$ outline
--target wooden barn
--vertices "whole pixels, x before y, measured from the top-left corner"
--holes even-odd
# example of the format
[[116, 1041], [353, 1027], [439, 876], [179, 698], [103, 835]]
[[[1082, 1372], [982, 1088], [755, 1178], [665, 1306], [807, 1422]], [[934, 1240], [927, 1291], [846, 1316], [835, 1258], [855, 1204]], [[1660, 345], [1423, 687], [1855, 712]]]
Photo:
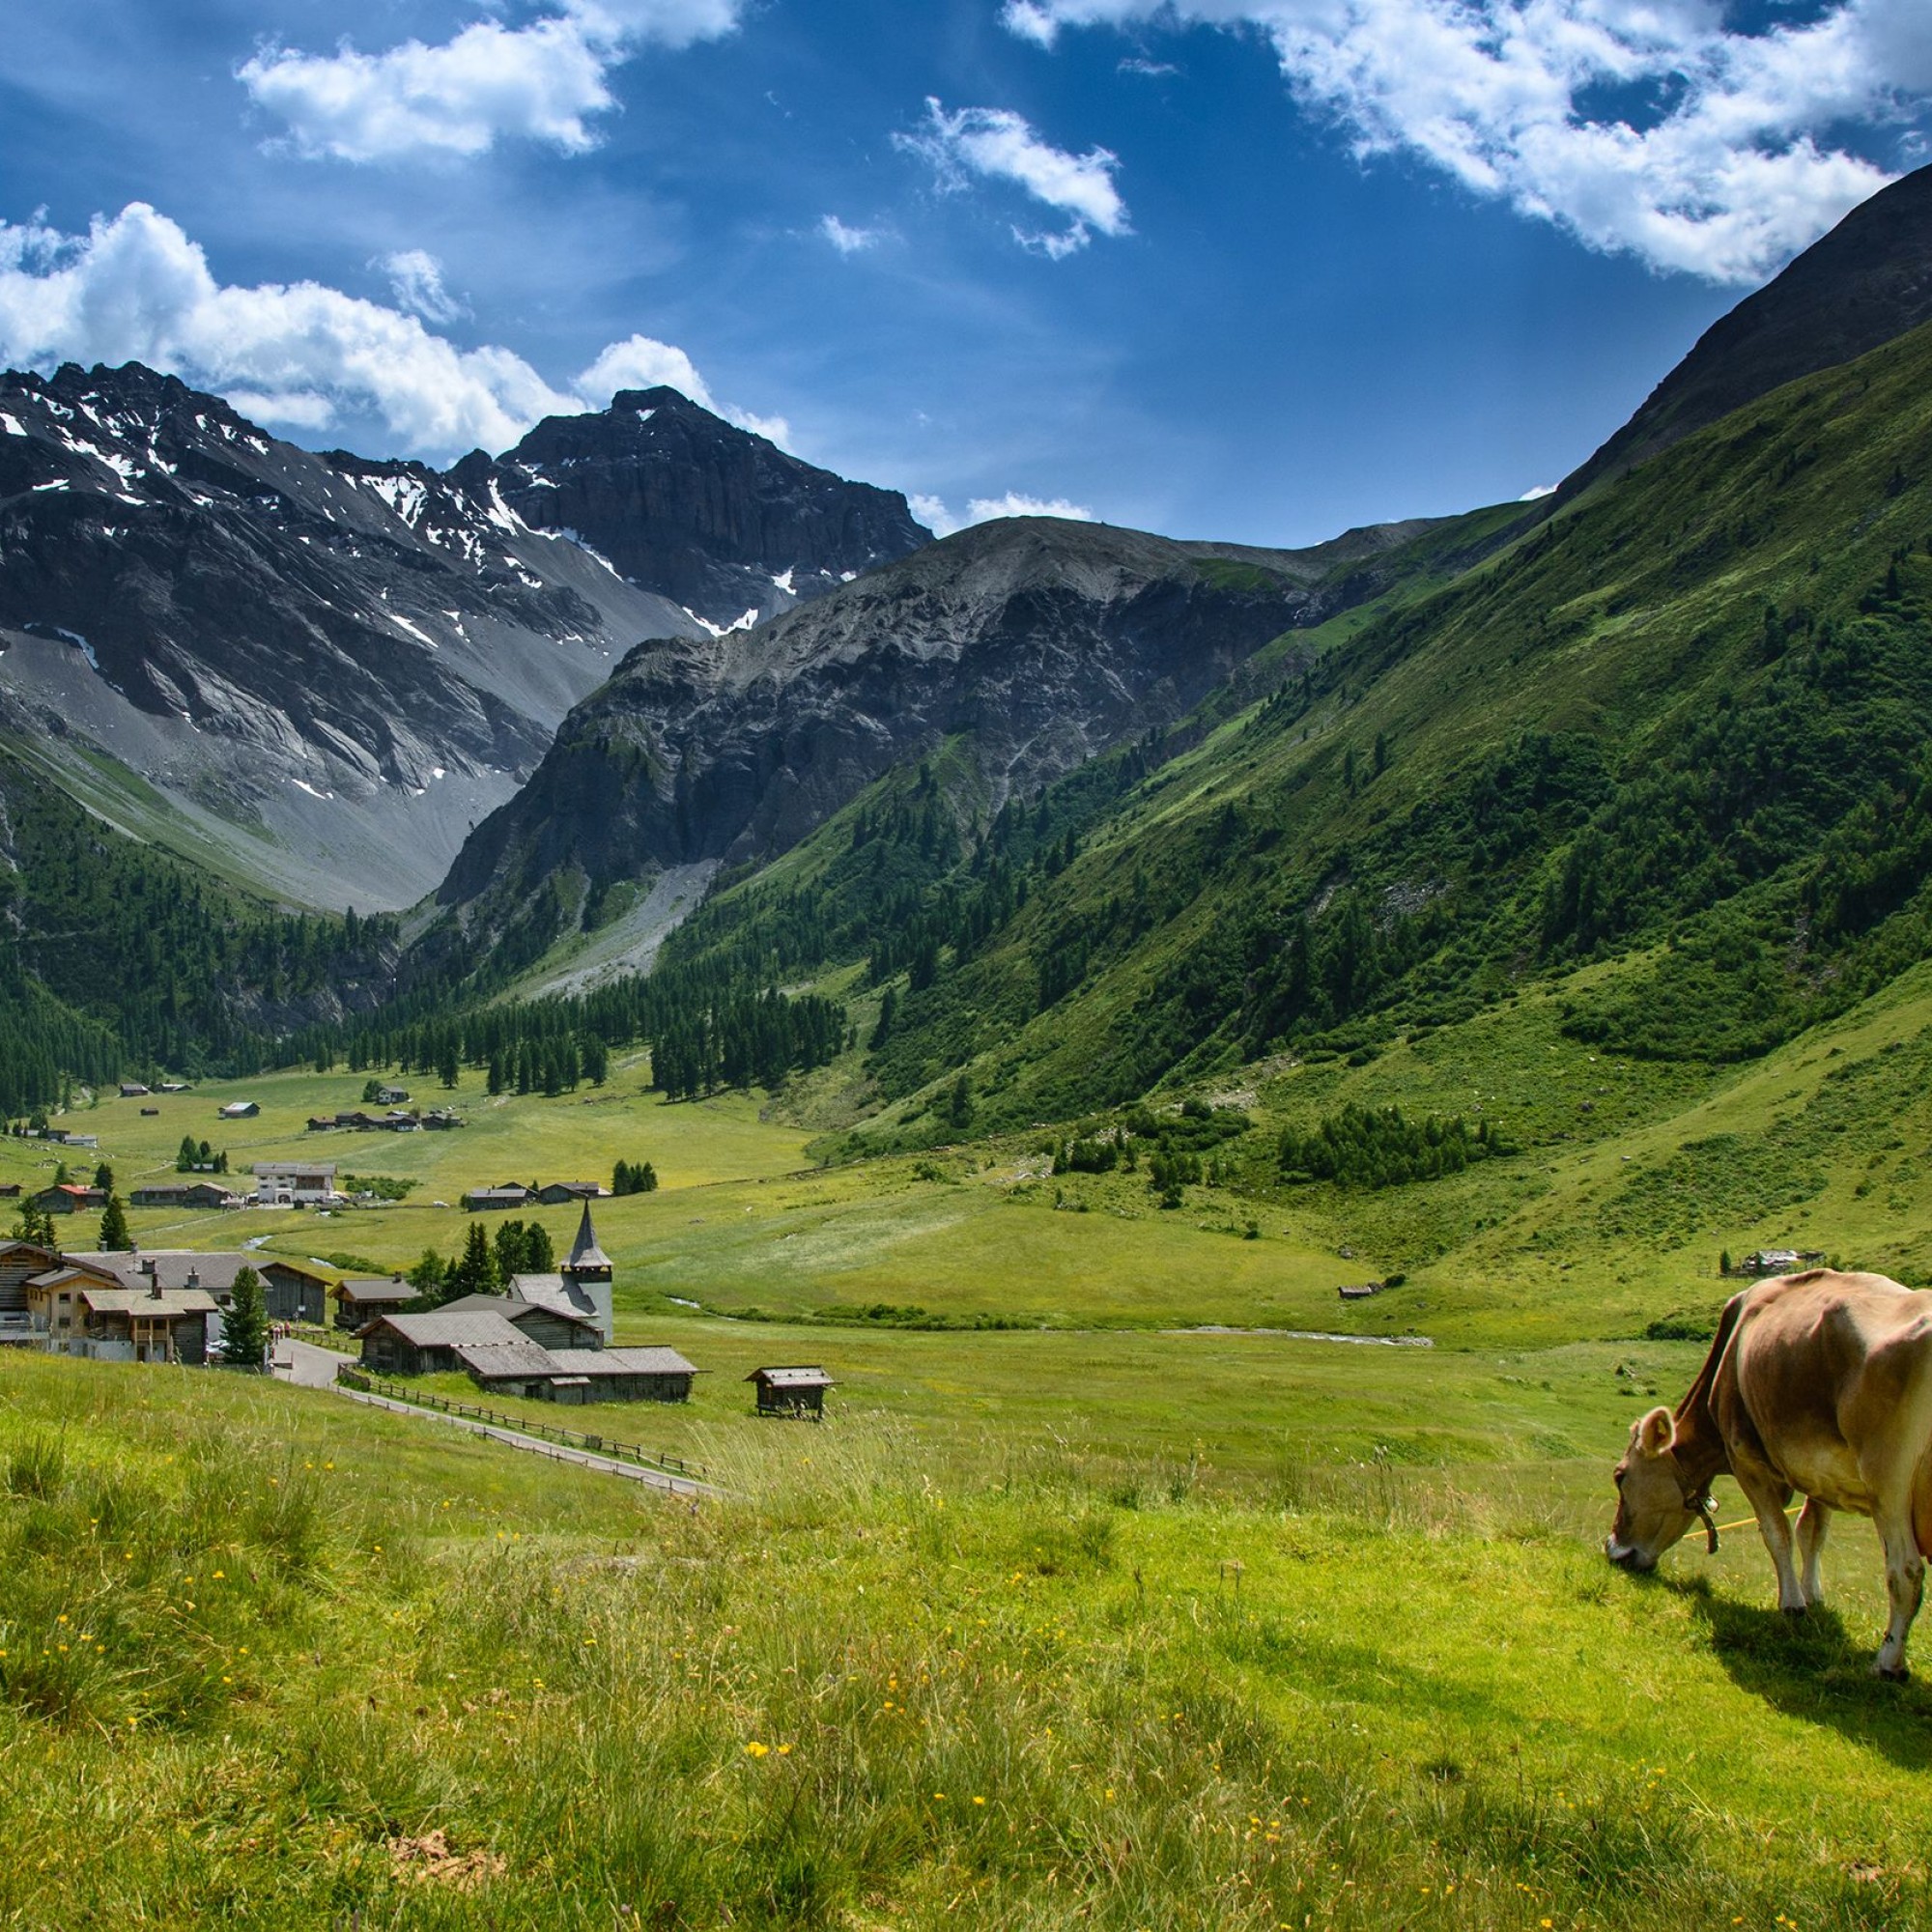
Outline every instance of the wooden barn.
[[756, 1412], [761, 1415], [822, 1416], [825, 1393], [834, 1383], [822, 1367], [809, 1366], [760, 1367], [745, 1378], [755, 1387]]

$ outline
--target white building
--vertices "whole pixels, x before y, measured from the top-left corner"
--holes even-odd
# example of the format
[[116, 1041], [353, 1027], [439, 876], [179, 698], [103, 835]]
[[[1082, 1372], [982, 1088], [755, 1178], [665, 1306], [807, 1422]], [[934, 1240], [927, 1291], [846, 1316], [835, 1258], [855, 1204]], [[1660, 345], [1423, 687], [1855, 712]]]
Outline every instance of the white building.
[[257, 1163], [252, 1166], [257, 1185], [257, 1204], [265, 1206], [329, 1205], [340, 1199], [335, 1187], [336, 1166], [332, 1163], [297, 1161]]

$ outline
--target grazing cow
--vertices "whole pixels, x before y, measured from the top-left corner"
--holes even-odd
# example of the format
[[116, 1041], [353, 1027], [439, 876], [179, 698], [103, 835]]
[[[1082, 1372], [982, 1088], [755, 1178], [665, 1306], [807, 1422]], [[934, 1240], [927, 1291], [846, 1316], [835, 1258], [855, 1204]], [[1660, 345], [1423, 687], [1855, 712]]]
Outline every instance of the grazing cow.
[[[1708, 1489], [1717, 1475], [1731, 1474], [1748, 1499], [1777, 1572], [1780, 1608], [1795, 1616], [1821, 1600], [1817, 1562], [1833, 1509], [1872, 1517], [1884, 1547], [1890, 1615], [1874, 1668], [1882, 1678], [1904, 1679], [1906, 1639], [1921, 1600], [1925, 1553], [1932, 1553], [1932, 1293], [1913, 1292], [1881, 1275], [1817, 1269], [1758, 1282], [1726, 1303], [1709, 1356], [1674, 1413], [1656, 1407], [1633, 1425], [1629, 1446], [1615, 1472], [1620, 1500], [1605, 1553], [1618, 1566], [1644, 1573], [1699, 1520], [1715, 1552], [1718, 1536]], [[1795, 1491], [1807, 1498], [1794, 1531], [1784, 1513]]]

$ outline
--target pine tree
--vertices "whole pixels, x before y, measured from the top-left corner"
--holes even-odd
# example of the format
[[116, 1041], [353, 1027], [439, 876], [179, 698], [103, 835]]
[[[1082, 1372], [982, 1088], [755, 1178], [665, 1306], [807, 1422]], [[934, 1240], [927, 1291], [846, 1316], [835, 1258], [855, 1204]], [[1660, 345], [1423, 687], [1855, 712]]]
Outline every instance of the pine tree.
[[252, 1267], [243, 1266], [236, 1275], [230, 1301], [222, 1316], [221, 1353], [226, 1365], [258, 1371], [264, 1363], [268, 1342], [268, 1325], [265, 1299], [259, 1275]]
[[128, 1249], [130, 1237], [125, 1206], [118, 1194], [110, 1192], [102, 1213], [99, 1234], [98, 1247], [104, 1252], [120, 1252]]
[[112, 1166], [103, 1160], [98, 1165], [93, 1178], [93, 1186], [110, 1194], [115, 1187], [115, 1175]]
[[473, 1293], [495, 1293], [498, 1286], [497, 1270], [489, 1236], [480, 1223], [472, 1223], [468, 1232], [464, 1252], [449, 1271], [446, 1284], [448, 1300]]
[[188, 1173], [195, 1169], [198, 1158], [196, 1144], [191, 1135], [184, 1134], [176, 1158], [176, 1172]]
[[51, 1215], [30, 1199], [23, 1199], [16, 1223], [15, 1237], [30, 1244], [49, 1249], [58, 1248]]

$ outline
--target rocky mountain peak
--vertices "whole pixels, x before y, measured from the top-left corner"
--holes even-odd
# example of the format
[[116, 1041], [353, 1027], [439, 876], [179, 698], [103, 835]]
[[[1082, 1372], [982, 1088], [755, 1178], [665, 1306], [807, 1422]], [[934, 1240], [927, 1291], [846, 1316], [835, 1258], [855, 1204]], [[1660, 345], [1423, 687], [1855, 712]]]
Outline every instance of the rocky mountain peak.
[[1567, 501], [1596, 483], [1633, 468], [1686, 437], [1788, 383], [1856, 358], [1932, 320], [1932, 165], [1909, 174], [1860, 205], [1773, 279], [1715, 323], [1626, 424], [1564, 483], [1554, 501]]

